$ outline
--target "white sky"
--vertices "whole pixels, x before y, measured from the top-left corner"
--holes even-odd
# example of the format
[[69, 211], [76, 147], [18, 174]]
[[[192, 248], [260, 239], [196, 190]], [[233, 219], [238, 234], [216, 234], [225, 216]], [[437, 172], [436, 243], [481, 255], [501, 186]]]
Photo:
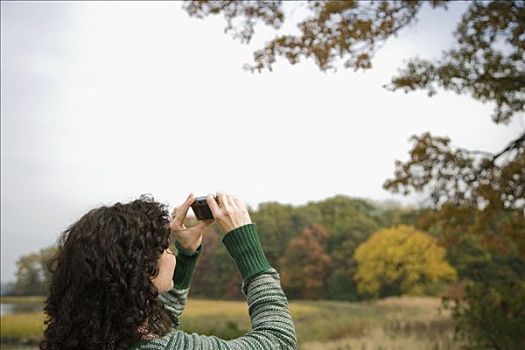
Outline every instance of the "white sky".
[[[1, 281], [14, 280], [15, 261], [22, 255], [53, 244], [61, 231], [92, 207], [132, 199], [146, 192], [174, 207], [192, 191], [198, 196], [219, 190], [231, 192], [252, 207], [267, 201], [300, 204], [341, 194], [378, 200], [395, 199], [404, 203], [416, 203], [417, 196], [397, 197], [381, 189], [384, 180], [393, 176], [394, 161], [408, 159], [409, 136], [427, 131], [450, 138], [455, 146], [496, 152], [525, 128], [523, 118], [516, 118], [509, 126], [495, 125], [490, 118], [493, 106], [445, 91], [430, 99], [424, 92], [394, 94], [382, 88], [409, 57], [435, 58], [452, 43], [452, 33], [466, 3], [452, 3], [448, 11], [423, 9], [419, 23], [386, 44], [373, 61], [374, 69], [364, 72], [340, 70], [336, 73], [321, 73], [311, 61], [293, 67], [283, 61], [271, 72], [250, 74], [242, 69], [243, 64], [251, 62], [252, 52], [275, 34], [261, 26], [250, 45], [244, 45], [224, 33], [224, 18], [212, 17], [202, 20], [191, 18], [180, 8], [180, 3], [104, 2], [1, 2]], [[302, 15], [295, 5], [288, 5], [293, 20]]]

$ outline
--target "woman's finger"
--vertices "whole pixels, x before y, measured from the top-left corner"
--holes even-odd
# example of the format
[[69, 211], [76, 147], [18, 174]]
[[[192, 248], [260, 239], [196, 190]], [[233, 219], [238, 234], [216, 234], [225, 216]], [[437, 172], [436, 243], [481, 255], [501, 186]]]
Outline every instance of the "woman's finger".
[[194, 194], [191, 192], [182, 206], [187, 210], [193, 203], [195, 201]]
[[182, 217], [182, 219], [183, 221], [186, 217], [189, 209], [193, 203], [195, 199], [193, 193], [190, 193], [190, 194], [187, 198], [184, 203], [180, 205], [177, 209], [177, 215], [178, 217]]
[[233, 197], [233, 199], [235, 203], [238, 208], [242, 209], [244, 208], [244, 204], [238, 199], [239, 198]]
[[209, 194], [207, 197], [207, 203], [214, 217], [217, 217], [220, 212], [220, 209], [217, 203], [217, 202], [212, 194]]
[[179, 206], [175, 208], [174, 209], [172, 213], [172, 222], [170, 226], [174, 229], [186, 229], [183, 223], [186, 218], [189, 208], [193, 203], [195, 199], [193, 193], [190, 193], [190, 194], [187, 198], [184, 203], [183, 203]]
[[227, 198], [228, 202], [228, 206], [232, 209], [236, 208], [237, 206], [237, 205], [233, 196], [232, 195], [228, 195]]
[[225, 193], [221, 192], [217, 192], [217, 196], [219, 197], [220, 207], [225, 210], [229, 210], [230, 209], [230, 205], [228, 201], [227, 196]]
[[179, 217], [175, 217], [169, 224], [170, 229], [174, 231], [184, 230], [187, 229], [183, 222], [185, 220], [180, 220], [180, 218]]

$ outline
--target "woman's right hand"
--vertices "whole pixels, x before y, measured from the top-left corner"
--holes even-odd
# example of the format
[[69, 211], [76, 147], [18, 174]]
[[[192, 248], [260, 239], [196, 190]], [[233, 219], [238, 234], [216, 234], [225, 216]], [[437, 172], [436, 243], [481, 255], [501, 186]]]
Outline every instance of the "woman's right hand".
[[220, 192], [217, 192], [217, 201], [211, 193], [207, 197], [207, 203], [216, 221], [223, 231], [226, 234], [241, 226], [252, 223], [250, 216], [244, 204], [234, 196]]

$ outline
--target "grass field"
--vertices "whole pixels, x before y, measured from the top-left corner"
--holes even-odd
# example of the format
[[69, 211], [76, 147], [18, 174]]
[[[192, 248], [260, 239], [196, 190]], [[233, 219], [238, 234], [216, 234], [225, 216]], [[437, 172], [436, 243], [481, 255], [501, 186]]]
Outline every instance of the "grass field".
[[[460, 345], [453, 341], [453, 326], [448, 313], [440, 311], [440, 300], [433, 298], [391, 298], [373, 302], [353, 303], [326, 301], [305, 301], [289, 302], [299, 341], [299, 348], [305, 350], [402, 350], [458, 350]], [[181, 328], [186, 331], [204, 334], [212, 334], [226, 338], [234, 338], [250, 330], [250, 323], [245, 302], [198, 300], [190, 298], [186, 309], [181, 320]], [[33, 344], [42, 334], [43, 313], [39, 312], [4, 315], [1, 320], [1, 331], [2, 349], [15, 350], [36, 349], [36, 347], [15, 347], [16, 343]]]
[[0, 303], [19, 304], [28, 304], [39, 303], [43, 303], [45, 299], [45, 297], [41, 296], [0, 296]]

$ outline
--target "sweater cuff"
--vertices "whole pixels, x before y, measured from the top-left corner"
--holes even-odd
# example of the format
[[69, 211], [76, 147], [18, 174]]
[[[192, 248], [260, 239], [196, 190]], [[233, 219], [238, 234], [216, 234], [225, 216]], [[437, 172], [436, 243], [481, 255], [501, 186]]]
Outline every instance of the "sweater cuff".
[[229, 253], [235, 261], [238, 268], [242, 276], [243, 280], [245, 280], [271, 268], [271, 267], [266, 258], [260, 242], [256, 225], [252, 223], [238, 227], [225, 235], [222, 241]]
[[192, 252], [184, 248], [176, 241], [175, 244], [178, 252], [176, 261], [177, 261], [173, 278], [174, 283], [174, 287], [179, 290], [188, 288], [190, 284], [196, 264], [198, 256], [199, 256], [202, 249], [202, 245], [200, 245], [196, 251]]

